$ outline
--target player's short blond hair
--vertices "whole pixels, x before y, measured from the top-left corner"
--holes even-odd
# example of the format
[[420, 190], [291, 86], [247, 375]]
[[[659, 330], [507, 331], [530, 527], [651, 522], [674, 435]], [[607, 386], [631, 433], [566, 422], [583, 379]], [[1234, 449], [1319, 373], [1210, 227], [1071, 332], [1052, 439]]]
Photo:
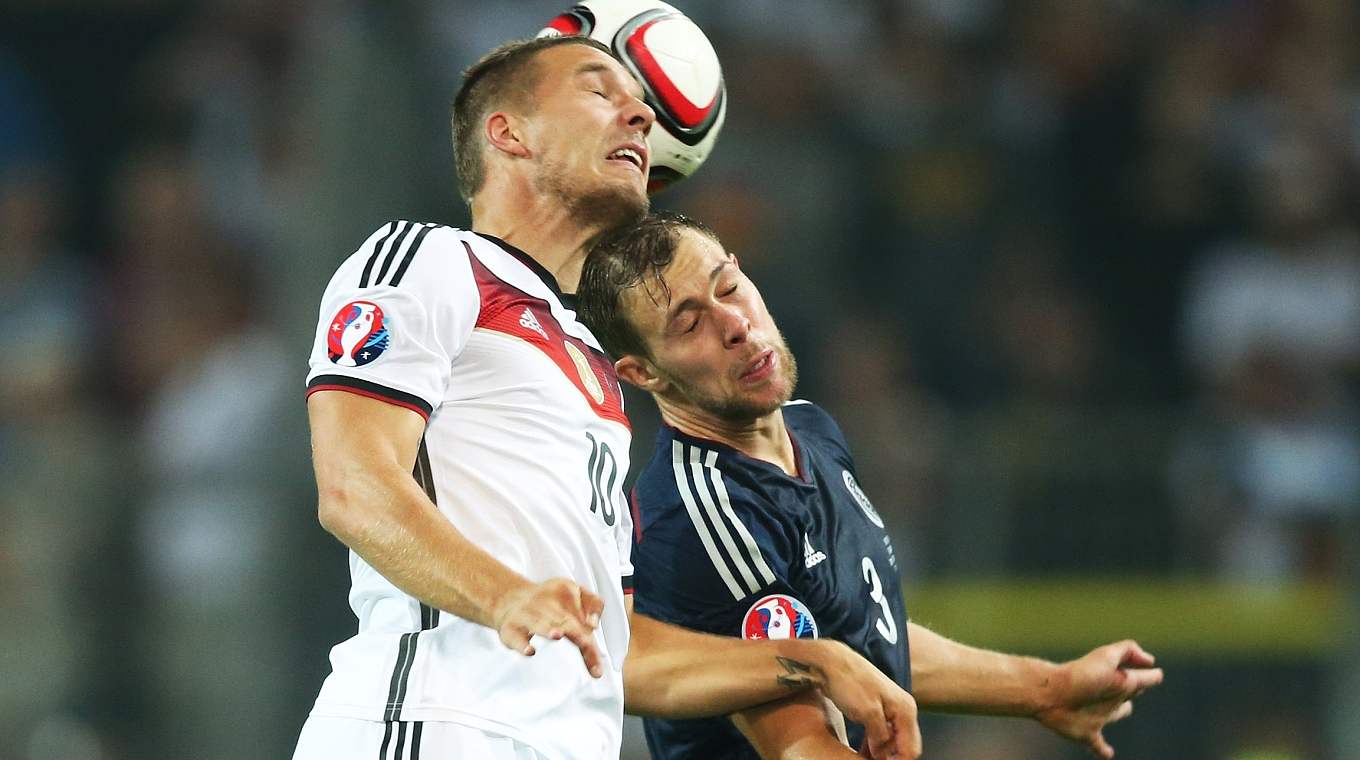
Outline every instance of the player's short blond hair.
[[462, 82], [453, 102], [451, 120], [452, 143], [461, 196], [468, 204], [484, 183], [483, 142], [480, 138], [482, 125], [488, 113], [507, 106], [531, 112], [534, 104], [530, 95], [538, 81], [535, 57], [543, 50], [565, 44], [580, 44], [596, 48], [612, 56], [608, 47], [592, 39], [579, 36], [557, 36], [514, 41], [498, 46], [463, 72]]

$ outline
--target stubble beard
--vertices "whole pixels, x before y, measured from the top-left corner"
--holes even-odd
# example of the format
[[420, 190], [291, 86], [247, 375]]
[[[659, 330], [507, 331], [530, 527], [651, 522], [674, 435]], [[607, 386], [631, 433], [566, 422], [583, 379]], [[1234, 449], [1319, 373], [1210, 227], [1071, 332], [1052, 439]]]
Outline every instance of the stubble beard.
[[768, 401], [759, 401], [741, 396], [722, 398], [693, 393], [688, 394], [689, 401], [702, 412], [726, 423], [735, 424], [745, 424], [769, 415], [791, 399], [797, 385], [798, 371], [795, 358], [781, 337], [780, 344], [774, 347], [774, 352], [778, 356], [781, 376], [786, 386], [775, 399]]
[[569, 181], [561, 166], [547, 162], [542, 168], [537, 183], [541, 192], [556, 197], [582, 227], [594, 228], [602, 232], [640, 221], [649, 211], [649, 198], [645, 192], [639, 193], [616, 183], [608, 183], [601, 187], [583, 190]]

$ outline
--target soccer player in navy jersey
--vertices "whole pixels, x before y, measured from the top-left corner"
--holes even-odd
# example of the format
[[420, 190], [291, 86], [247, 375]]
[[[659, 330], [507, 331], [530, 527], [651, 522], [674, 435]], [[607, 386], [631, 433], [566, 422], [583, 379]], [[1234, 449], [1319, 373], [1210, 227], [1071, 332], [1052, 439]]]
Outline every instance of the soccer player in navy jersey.
[[817, 688], [869, 725], [878, 749], [912, 759], [920, 755], [915, 702], [902, 688], [849, 648], [833, 641], [743, 641], [706, 636], [632, 613], [629, 514], [621, 485], [631, 439], [613, 366], [575, 312], [574, 293], [588, 242], [604, 230], [642, 216], [647, 207], [648, 133], [655, 119], [639, 84], [602, 44], [579, 36], [506, 43], [469, 68], [454, 102], [453, 139], [461, 192], [471, 209], [471, 230], [401, 220], [384, 224], [340, 264], [324, 293], [309, 361], [308, 406], [320, 522], [350, 548], [351, 604], [358, 622], [354, 635], [331, 650], [332, 669], [300, 734], [294, 760], [443, 757], [485, 760], [597, 760], [619, 756], [625, 703], [632, 712], [683, 718], [719, 714]]
[[[653, 617], [709, 633], [753, 639], [834, 638], [846, 643], [915, 695], [920, 708], [1030, 717], [1106, 759], [1114, 755], [1101, 730], [1132, 712], [1132, 698], [1163, 680], [1150, 655], [1131, 640], [1101, 647], [1076, 660], [1062, 664], [968, 648], [907, 620], [894, 551], [881, 519], [857, 483], [850, 448], [831, 416], [813, 404], [791, 400], [797, 376], [796, 363], [756, 288], [710, 229], [677, 214], [654, 214], [597, 242], [586, 259], [579, 292], [579, 315], [613, 357], [619, 377], [652, 394], [664, 421], [652, 459], [640, 474], [635, 491], [635, 608]], [[815, 692], [798, 699], [747, 709], [725, 718], [646, 720], [647, 743], [656, 758], [854, 757], [862, 732], [853, 725], [842, 735], [836, 717]]]

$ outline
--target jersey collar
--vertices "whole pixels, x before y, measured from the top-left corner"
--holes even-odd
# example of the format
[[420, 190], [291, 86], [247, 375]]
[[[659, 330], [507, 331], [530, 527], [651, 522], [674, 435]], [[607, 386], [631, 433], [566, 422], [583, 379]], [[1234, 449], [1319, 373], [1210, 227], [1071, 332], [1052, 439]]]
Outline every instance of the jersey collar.
[[479, 236], [496, 244], [511, 256], [518, 260], [542, 281], [566, 308], [575, 310], [577, 298], [576, 294], [567, 294], [563, 292], [554, 276], [540, 263], [527, 253], [503, 240], [495, 236], [478, 232]]

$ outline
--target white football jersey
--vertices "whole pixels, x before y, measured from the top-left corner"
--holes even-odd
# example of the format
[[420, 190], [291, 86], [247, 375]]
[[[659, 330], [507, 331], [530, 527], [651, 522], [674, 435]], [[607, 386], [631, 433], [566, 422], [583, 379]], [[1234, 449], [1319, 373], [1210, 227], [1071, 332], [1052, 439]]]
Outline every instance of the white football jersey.
[[553, 277], [528, 255], [495, 238], [432, 224], [393, 221], [377, 231], [341, 265], [324, 294], [307, 384], [308, 392], [341, 389], [415, 410], [428, 420], [414, 475], [455, 528], [491, 555], [533, 581], [565, 576], [603, 598], [606, 606], [596, 637], [605, 661], [605, 677], [592, 680], [573, 644], [535, 639], [536, 655], [528, 658], [503, 646], [494, 630], [428, 607], [399, 590], [351, 551], [351, 606], [359, 621], [357, 635], [331, 650], [332, 673], [324, 683], [311, 715], [394, 721], [450, 721], [515, 738], [552, 758], [618, 758], [622, 724], [622, 669], [629, 639], [624, 597], [631, 592], [631, 516], [621, 487], [627, 470], [630, 435], [617, 376], [593, 335], [575, 317], [573, 296], [561, 294]]

